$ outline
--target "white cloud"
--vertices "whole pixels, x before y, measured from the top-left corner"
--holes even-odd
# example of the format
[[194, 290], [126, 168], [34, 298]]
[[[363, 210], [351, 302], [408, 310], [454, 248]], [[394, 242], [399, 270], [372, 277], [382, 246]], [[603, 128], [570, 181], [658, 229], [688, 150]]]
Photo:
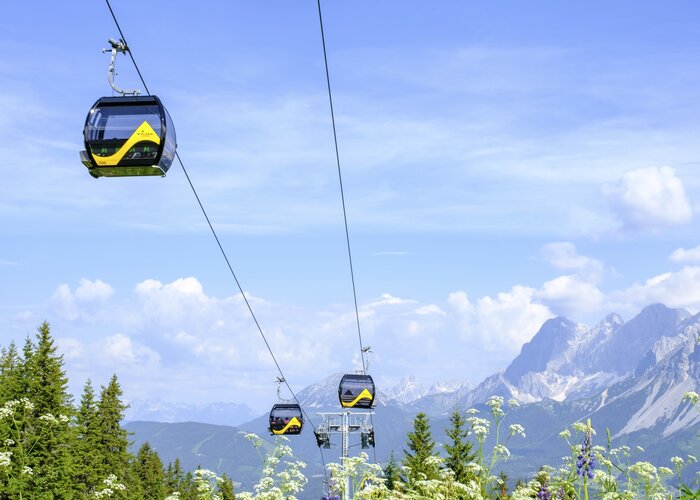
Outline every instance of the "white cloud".
[[604, 268], [602, 262], [596, 259], [578, 254], [575, 245], [570, 242], [553, 242], [543, 245], [540, 254], [544, 260], [557, 269], [577, 271], [579, 276], [591, 281], [597, 282], [602, 276]]
[[599, 312], [604, 304], [605, 296], [594, 283], [583, 280], [574, 275], [565, 275], [545, 282], [540, 290], [534, 296], [556, 313], [574, 319], [588, 316], [592, 313]]
[[74, 338], [66, 337], [58, 337], [56, 341], [58, 352], [64, 356], [64, 360], [70, 360], [80, 358], [84, 353], [84, 347], [82, 343], [78, 340]]
[[82, 302], [86, 302], [96, 300], [105, 300], [110, 298], [114, 293], [113, 288], [109, 285], [98, 279], [94, 281], [92, 281], [85, 279], [81, 279], [78, 287], [75, 292], [76, 299]]
[[70, 289], [69, 285], [65, 284], [61, 284], [57, 288], [50, 300], [54, 307], [54, 311], [62, 318], [68, 320], [74, 320], [78, 318], [78, 309], [75, 302], [75, 298]]
[[690, 249], [679, 248], [674, 251], [669, 257], [671, 261], [679, 263], [700, 263], [700, 245]]
[[687, 266], [678, 271], [663, 273], [648, 279], [642, 283], [635, 284], [625, 289], [609, 293], [606, 300], [612, 310], [622, 313], [636, 314], [643, 307], [652, 303], [661, 303], [673, 308], [684, 308], [694, 313], [700, 311], [700, 266]]
[[129, 365], [138, 365], [142, 369], [148, 367], [154, 368], [160, 363], [160, 355], [154, 350], [141, 344], [134, 343], [130, 337], [123, 334], [118, 333], [114, 335], [106, 337], [100, 344], [100, 352], [104, 354], [98, 358], [112, 366], [114, 365], [121, 366], [125, 368]]
[[434, 304], [428, 304], [430, 305], [423, 306], [416, 309], [415, 313], [421, 315], [428, 315], [435, 314], [443, 316], [447, 314], [438, 306]]
[[114, 292], [113, 288], [109, 285], [100, 280], [91, 281], [86, 279], [81, 279], [79, 284], [74, 293], [68, 284], [63, 284], [59, 285], [50, 299], [50, 303], [55, 314], [62, 318], [70, 321], [74, 321], [79, 319], [87, 322], [96, 321], [100, 316], [105, 314], [104, 308], [108, 300], [113, 296]]
[[[205, 372], [228, 373], [235, 377], [257, 373], [262, 377], [273, 378], [276, 370], [268, 352], [240, 296], [218, 298], [207, 294], [197, 279], [190, 277], [167, 283], [147, 279], [135, 286], [130, 304], [111, 305], [112, 315], [103, 316], [100, 323], [85, 328], [84, 336], [76, 336], [77, 343], [66, 343], [66, 350], [71, 352], [70, 365], [84, 370], [116, 370], [127, 385], [141, 391], [144, 383], [154, 387], [165, 377], [173, 377], [174, 370], [185, 370], [193, 381]], [[463, 292], [452, 294], [445, 305], [425, 303], [385, 293], [360, 305], [363, 345], [372, 347], [371, 363], [375, 373], [414, 373], [432, 380], [447, 366], [463, 366], [462, 375], [477, 381], [505, 365], [551, 314], [546, 307], [534, 302], [534, 289], [514, 286], [510, 292], [482, 298], [471, 304]], [[326, 373], [351, 370], [358, 366], [359, 349], [354, 310], [347, 305], [318, 312], [272, 303], [259, 298], [249, 297], [268, 341], [286, 376], [296, 384], [317, 382], [319, 367]], [[78, 300], [64, 284], [54, 295]], [[76, 314], [63, 316], [73, 330], [82, 317]], [[152, 380], [145, 382], [141, 376], [149, 366]]]
[[692, 218], [692, 209], [688, 199], [681, 179], [677, 177], [674, 168], [665, 166], [643, 168], [626, 172], [617, 184], [604, 186], [603, 191], [621, 223], [624, 229], [659, 229], [669, 226], [683, 224], [690, 222]]
[[456, 292], [449, 295], [448, 302], [452, 308], [459, 316], [460, 332], [462, 339], [475, 343], [479, 347], [491, 352], [500, 351], [510, 355], [518, 352], [523, 343], [528, 342], [545, 321], [554, 316], [548, 308], [534, 300], [536, 292], [533, 288], [516, 285], [510, 291], [497, 294], [495, 298], [487, 296], [480, 298], [474, 303], [470, 301], [466, 293], [462, 291]]
[[[105, 379], [116, 371], [126, 391], [143, 397], [150, 393], [176, 401], [185, 393], [194, 393], [203, 401], [226, 398], [220, 385], [208, 379], [212, 376], [247, 382], [236, 385], [236, 397], [245, 397], [253, 401], [266, 400], [261, 380], [274, 380], [277, 371], [240, 295], [220, 298], [207, 294], [198, 279], [191, 277], [165, 283], [147, 279], [135, 286], [132, 297], [117, 300], [110, 286], [99, 281], [82, 283], [74, 294], [68, 285], [60, 285], [50, 300], [53, 307], [62, 306], [64, 313], [54, 328], [69, 369], [96, 380]], [[663, 274], [621, 290], [605, 292], [578, 274], [558, 276], [536, 288], [517, 285], [505, 292], [471, 299], [464, 290], [449, 294], [443, 303], [424, 303], [387, 293], [360, 304], [363, 345], [373, 347], [370, 359], [373, 374], [379, 377], [400, 374], [414, 374], [425, 380], [440, 380], [458, 375], [478, 383], [486, 376], [507, 366], [525, 342], [529, 341], [545, 321], [559, 313], [580, 321], [582, 315], [595, 320], [611, 310], [629, 317], [651, 302], [700, 311], [700, 267], [686, 267], [677, 272]], [[321, 310], [310, 310], [248, 296], [265, 334], [285, 374], [297, 388], [316, 381], [323, 375], [337, 371], [348, 371], [360, 366], [355, 314], [350, 303]], [[543, 253], [556, 268], [579, 270], [600, 268], [597, 260], [578, 255], [572, 244], [552, 244]], [[103, 313], [91, 317], [92, 321], [85, 324], [83, 307], [87, 299], [104, 301]], [[247, 393], [246, 384], [259, 392]]]

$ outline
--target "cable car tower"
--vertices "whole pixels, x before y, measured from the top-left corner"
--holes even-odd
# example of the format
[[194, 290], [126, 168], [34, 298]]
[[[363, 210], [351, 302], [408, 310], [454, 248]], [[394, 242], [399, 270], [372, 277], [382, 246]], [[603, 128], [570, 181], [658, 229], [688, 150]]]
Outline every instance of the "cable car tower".
[[[369, 364], [368, 360], [365, 366], [355, 374], [346, 374], [342, 377], [339, 387], [339, 399], [343, 412], [326, 412], [316, 413], [324, 420], [314, 432], [319, 448], [329, 449], [331, 445], [331, 434], [341, 434], [341, 463], [345, 464], [349, 456], [350, 444], [350, 435], [354, 433], [360, 433], [360, 445], [362, 449], [375, 448], [375, 438], [372, 418], [375, 401], [375, 386], [371, 377], [365, 374]], [[343, 500], [352, 500], [352, 492], [350, 488], [350, 479], [346, 476]], [[370, 353], [370, 346], [363, 347], [363, 353]], [[354, 408], [369, 411], [353, 411]]]

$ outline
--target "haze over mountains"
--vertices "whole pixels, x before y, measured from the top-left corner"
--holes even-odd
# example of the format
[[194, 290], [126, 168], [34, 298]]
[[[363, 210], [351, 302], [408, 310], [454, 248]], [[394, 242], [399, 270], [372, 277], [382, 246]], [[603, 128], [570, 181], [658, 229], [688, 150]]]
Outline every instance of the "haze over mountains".
[[[617, 314], [610, 314], [592, 328], [560, 317], [547, 320], [505, 370], [495, 373], [473, 388], [464, 382], [426, 387], [409, 377], [396, 387], [380, 391], [374, 420], [377, 437], [377, 459], [386, 460], [392, 450], [401, 458], [406, 434], [416, 413], [421, 410], [429, 414], [437, 442], [443, 442], [448, 413], [458, 405], [463, 409], [480, 406], [493, 394], [516, 400], [523, 405], [514, 409], [507, 419], [525, 426], [527, 439], [508, 444], [513, 456], [503, 468], [523, 478], [544, 463], [556, 463], [567, 451], [558, 437], [560, 431], [577, 420], [589, 417], [597, 430], [609, 429], [616, 442], [637, 444], [649, 450], [639, 457], [667, 466], [670, 456], [700, 453], [700, 412], [682, 398], [687, 391], [700, 392], [700, 316], [654, 303], [626, 323]], [[298, 393], [298, 398], [311, 416], [318, 411], [338, 411], [337, 386], [340, 375], [334, 374]], [[158, 438], [168, 435], [167, 424], [147, 429], [139, 422], [126, 425], [134, 432], [136, 444], [148, 440], [167, 461], [175, 458], [167, 444]], [[312, 433], [304, 433], [291, 444], [301, 458], [310, 463], [310, 471], [320, 472], [319, 456]], [[191, 464], [206, 466], [210, 463], [215, 471], [223, 458], [215, 448], [205, 453], [200, 445]], [[266, 414], [239, 426], [241, 430], [266, 435]], [[237, 464], [234, 470], [225, 470], [235, 478], [244, 464]], [[187, 464], [187, 450], [179, 447], [180, 458]], [[205, 435], [219, 432], [210, 428]], [[219, 440], [210, 437], [211, 444]]]

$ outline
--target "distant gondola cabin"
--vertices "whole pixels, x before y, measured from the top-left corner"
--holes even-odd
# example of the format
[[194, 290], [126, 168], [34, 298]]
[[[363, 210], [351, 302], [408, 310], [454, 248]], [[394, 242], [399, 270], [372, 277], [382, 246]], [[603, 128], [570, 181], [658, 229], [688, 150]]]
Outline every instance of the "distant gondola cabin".
[[270, 413], [269, 420], [269, 429], [272, 435], [296, 435], [300, 434], [303, 426], [303, 412], [298, 404], [292, 404], [282, 403], [274, 405]]
[[176, 139], [174, 127], [167, 111], [157, 96], [101, 97], [92, 107], [86, 119], [84, 130], [84, 138], [85, 150], [80, 153], [82, 163], [86, 166], [93, 177], [156, 176], [165, 176], [175, 157], [176, 149]]
[[368, 409], [374, 407], [375, 395], [375, 385], [370, 375], [354, 374], [345, 374], [342, 378], [339, 387], [339, 398], [341, 406], [345, 408], [351, 408]]

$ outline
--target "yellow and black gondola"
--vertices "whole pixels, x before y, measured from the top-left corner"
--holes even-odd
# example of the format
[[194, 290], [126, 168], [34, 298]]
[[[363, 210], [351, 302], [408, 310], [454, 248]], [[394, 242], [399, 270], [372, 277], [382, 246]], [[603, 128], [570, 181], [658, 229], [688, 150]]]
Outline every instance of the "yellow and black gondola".
[[165, 176], [174, 159], [177, 145], [174, 126], [167, 111], [157, 96], [101, 97], [93, 106], [87, 116], [84, 129], [84, 138], [85, 150], [80, 153], [81, 160], [93, 177], [156, 176]]
[[297, 435], [301, 433], [303, 426], [304, 419], [302, 410], [298, 404], [286, 403], [278, 403], [273, 406], [269, 416], [269, 429], [272, 435]]
[[370, 409], [374, 407], [375, 397], [375, 385], [370, 375], [356, 374], [345, 374], [342, 378], [338, 389], [340, 403], [342, 407], [349, 408]]

